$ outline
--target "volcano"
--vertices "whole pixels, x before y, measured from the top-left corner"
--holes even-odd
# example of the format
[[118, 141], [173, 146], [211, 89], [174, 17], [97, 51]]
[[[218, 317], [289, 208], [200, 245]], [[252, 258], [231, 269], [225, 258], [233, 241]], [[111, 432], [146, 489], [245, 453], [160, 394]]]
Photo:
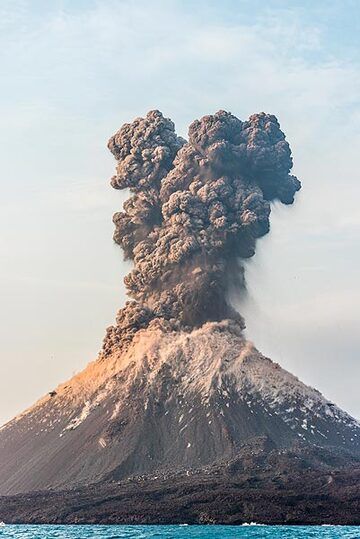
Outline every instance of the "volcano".
[[131, 299], [119, 312], [114, 326], [108, 329], [100, 355], [81, 372], [52, 391], [0, 429], [0, 517], [9, 522], [146, 522], [241, 523], [247, 519], [273, 523], [356, 523], [359, 513], [360, 425], [354, 418], [259, 352], [244, 336], [244, 321], [230, 304], [228, 290], [235, 285], [245, 287], [242, 259], [254, 256], [256, 239], [269, 231], [270, 202], [275, 199], [291, 205], [301, 183], [289, 173], [292, 163], [289, 147], [275, 117], [262, 113], [242, 122], [224, 110], [193, 123], [189, 131], [189, 143], [176, 136], [173, 123], [156, 110], [124, 126], [108, 143], [119, 164], [112, 182], [114, 188], [129, 188], [134, 194], [124, 205], [124, 211], [114, 215], [115, 241], [123, 247], [126, 257], [134, 260], [134, 269], [124, 280]]
[[72, 488], [88, 484], [148, 474], [166, 474], [203, 468], [216, 462], [231, 461], [245, 444], [259, 437], [266, 437], [270, 450], [285, 451], [297, 444], [318, 447], [335, 448], [345, 454], [360, 454], [360, 426], [356, 421], [320, 394], [262, 355], [249, 342], [245, 341], [239, 328], [228, 320], [220, 323], [209, 323], [190, 333], [181, 332], [167, 333], [160, 330], [141, 330], [125, 352], [96, 360], [80, 373], [5, 426], [0, 433], [0, 474], [1, 494], [8, 494], [35, 490]]

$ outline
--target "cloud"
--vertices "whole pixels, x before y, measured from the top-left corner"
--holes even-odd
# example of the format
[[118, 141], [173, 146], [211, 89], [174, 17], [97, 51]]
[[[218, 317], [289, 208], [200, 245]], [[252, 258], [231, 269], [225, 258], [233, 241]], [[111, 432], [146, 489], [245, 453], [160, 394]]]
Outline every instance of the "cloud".
[[[291, 212], [274, 207], [271, 234], [259, 243], [259, 249], [247, 277], [253, 298], [272, 321], [261, 335], [266, 349], [290, 302], [301, 313], [300, 299], [315, 305], [320, 291], [318, 316], [328, 320], [326, 295], [331, 299], [333, 321], [346, 320], [351, 331], [357, 314], [346, 301], [341, 300], [342, 294], [358, 295], [359, 285], [356, 269], [360, 263], [357, 247], [360, 237], [358, 202], [359, 188], [357, 168], [360, 76], [354, 2], [294, 2], [290, 3], [257, 1], [163, 1], [127, 0], [42, 2], [26, 0], [3, 0], [0, 5], [0, 58], [2, 74], [0, 109], [3, 122], [0, 131], [1, 188], [0, 223], [3, 232], [0, 248], [5, 263], [0, 269], [0, 277], [25, 274], [43, 276], [48, 270], [55, 282], [62, 282], [64, 271], [76, 275], [73, 280], [106, 283], [116, 278], [122, 295], [121, 282], [127, 268], [117, 274], [119, 253], [111, 246], [112, 213], [121, 208], [122, 200], [106, 185], [114, 167], [106, 148], [107, 138], [124, 123], [157, 107], [174, 120], [179, 134], [184, 135], [192, 119], [224, 108], [243, 118], [259, 110], [276, 114], [294, 152], [294, 173], [302, 179], [304, 189]], [[356, 341], [347, 334], [333, 338], [333, 325], [329, 324], [319, 338], [308, 323], [301, 330], [319, 354], [319, 341], [332, 343], [331, 366], [336, 369], [336, 354], [342, 354], [343, 365], [356, 365], [347, 343]], [[300, 375], [308, 365], [309, 382], [315, 358], [309, 356], [309, 344], [298, 342], [295, 363], [291, 363], [293, 331], [288, 327], [282, 335], [284, 362]], [[17, 293], [15, 286], [1, 306], [8, 346], [3, 352], [7, 368], [22, 355], [14, 344], [18, 330], [16, 319], [7, 315]], [[99, 298], [84, 286], [81, 293], [89, 311], [96, 313], [99, 325], [112, 318], [118, 298], [99, 304]], [[50, 343], [44, 336], [37, 350], [30, 350], [23, 371], [24, 387], [38, 353], [46, 357], [48, 347], [64, 350], [64, 334]], [[83, 315], [81, 298], [75, 309], [70, 295], [58, 296], [57, 309], [68, 313], [69, 325], [76, 332]], [[29, 316], [21, 331], [27, 341], [40, 325], [45, 336], [52, 329], [44, 311], [36, 318]], [[346, 394], [354, 411], [352, 396], [357, 394], [356, 378], [349, 376]], [[29, 402], [38, 396], [39, 387], [48, 390], [45, 368], [35, 394], [27, 393]], [[28, 297], [41, 304], [50, 292], [39, 289]], [[64, 359], [64, 377], [73, 370], [71, 358]], [[254, 335], [262, 331], [258, 317], [249, 328]], [[283, 259], [282, 271], [274, 272], [275, 257]], [[87, 360], [88, 348], [83, 348], [83, 365]], [[329, 398], [334, 387], [328, 378]], [[272, 312], [271, 303], [279, 306]]]

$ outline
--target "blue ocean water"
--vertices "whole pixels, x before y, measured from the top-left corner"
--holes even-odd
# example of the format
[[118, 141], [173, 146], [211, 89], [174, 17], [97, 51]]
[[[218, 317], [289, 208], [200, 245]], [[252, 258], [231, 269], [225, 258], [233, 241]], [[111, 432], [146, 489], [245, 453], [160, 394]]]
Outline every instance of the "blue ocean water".
[[360, 539], [360, 526], [353, 527], [349, 526], [261, 526], [257, 525], [241, 526], [203, 526], [199, 525], [193, 526], [176, 525], [166, 526], [133, 526], [115, 525], [111, 526], [95, 525], [80, 525], [76, 526], [68, 525], [36, 525], [32, 526], [24, 525], [7, 525], [0, 528], [0, 539], [11, 539], [127, 539], [200, 539], [204, 538], [213, 539], [262, 538], [275, 539], [279, 538], [292, 539], [322, 538], [327, 539]]

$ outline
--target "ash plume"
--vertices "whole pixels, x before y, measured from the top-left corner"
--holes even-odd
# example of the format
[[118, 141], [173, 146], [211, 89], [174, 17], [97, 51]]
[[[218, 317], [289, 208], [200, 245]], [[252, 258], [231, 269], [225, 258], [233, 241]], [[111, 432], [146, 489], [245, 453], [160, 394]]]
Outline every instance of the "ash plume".
[[195, 121], [190, 125], [188, 141], [176, 136], [174, 123], [157, 111], [150, 111], [146, 116], [124, 126], [110, 139], [108, 146], [117, 161], [116, 174], [110, 182], [115, 189], [128, 188], [133, 195], [124, 203], [123, 211], [115, 214], [113, 218], [115, 226], [114, 241], [123, 248], [126, 258], [133, 260], [134, 268], [124, 279], [128, 294], [132, 299], [118, 313], [115, 326], [108, 329], [104, 344], [105, 355], [128, 340], [141, 328], [160, 323], [172, 329], [191, 329], [209, 321], [231, 319], [244, 328], [243, 320], [226, 299], [229, 285], [245, 286], [241, 260], [254, 256], [256, 240], [269, 232], [270, 201], [279, 200], [285, 204], [293, 203], [295, 194], [301, 187], [299, 180], [290, 173], [292, 161], [290, 148], [275, 116], [263, 113], [252, 115], [245, 123], [224, 110]]

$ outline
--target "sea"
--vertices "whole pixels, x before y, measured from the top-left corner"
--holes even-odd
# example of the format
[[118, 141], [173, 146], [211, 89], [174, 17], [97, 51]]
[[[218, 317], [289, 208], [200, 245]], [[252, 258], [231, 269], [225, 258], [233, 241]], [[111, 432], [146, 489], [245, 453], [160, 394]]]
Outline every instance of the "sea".
[[173, 525], [165, 526], [159, 526], [91, 525], [4, 525], [0, 526], [0, 539], [7, 539], [125, 539], [201, 539], [205, 538], [212, 539], [262, 538], [275, 539], [279, 538], [292, 539], [324, 538], [329, 539], [360, 539], [360, 526], [269, 526], [253, 524], [238, 526]]

